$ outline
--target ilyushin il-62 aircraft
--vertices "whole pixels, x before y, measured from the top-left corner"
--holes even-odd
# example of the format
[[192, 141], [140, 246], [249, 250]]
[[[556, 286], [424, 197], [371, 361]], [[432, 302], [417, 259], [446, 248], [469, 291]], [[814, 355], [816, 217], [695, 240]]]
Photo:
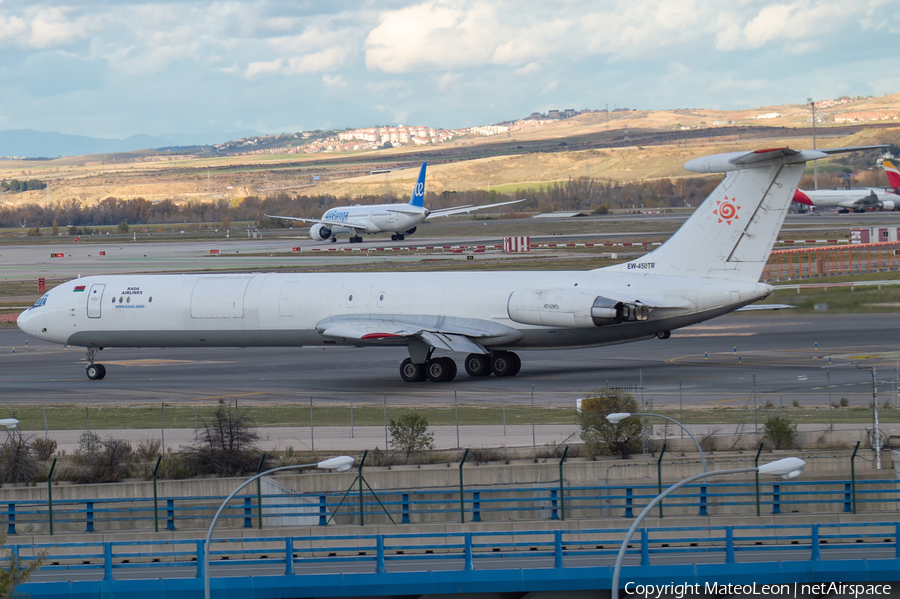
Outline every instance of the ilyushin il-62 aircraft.
[[774, 287], [758, 282], [807, 161], [861, 148], [794, 151], [783, 148], [713, 155], [688, 161], [684, 168], [699, 173], [727, 173], [723, 181], [669, 240], [650, 253], [626, 263], [588, 271], [357, 273], [277, 273], [90, 276], [66, 282], [48, 292], [18, 318], [18, 327], [39, 339], [87, 348], [87, 378], [103, 379], [107, 369], [95, 361], [98, 350], [117, 347], [297, 347], [302, 346], [407, 347], [409, 355], [399, 366], [403, 381], [451, 381], [457, 373], [456, 362], [443, 352], [464, 352], [464, 367], [469, 376], [515, 376], [522, 365], [517, 350], [590, 347], [670, 336], [671, 331], [740, 309], [770, 295]]
[[433, 210], [424, 207], [425, 180], [427, 163], [423, 163], [410, 201], [405, 204], [401, 203], [372, 205], [358, 205], [332, 208], [325, 212], [321, 219], [312, 219], [272, 215], [267, 217], [310, 223], [314, 223], [309, 232], [311, 238], [318, 241], [330, 239], [335, 242], [339, 234], [350, 234], [349, 243], [362, 243], [361, 233], [372, 234], [392, 232], [391, 241], [401, 241], [416, 232], [418, 225], [427, 220], [433, 218], [473, 212], [489, 208], [518, 203], [525, 200], [517, 200], [478, 206], [464, 206]]

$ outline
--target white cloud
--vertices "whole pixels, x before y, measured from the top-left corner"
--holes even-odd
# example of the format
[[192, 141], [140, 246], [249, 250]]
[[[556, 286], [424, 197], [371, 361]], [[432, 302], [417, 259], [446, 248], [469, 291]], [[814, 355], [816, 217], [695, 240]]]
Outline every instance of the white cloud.
[[515, 70], [515, 73], [519, 75], [525, 75], [533, 73], [539, 71], [541, 67], [540, 63], [536, 62], [530, 62], [522, 67]]
[[558, 81], [554, 80], [547, 84], [542, 88], [541, 93], [545, 94], [550, 92], [554, 90], [558, 87]]
[[438, 78], [438, 89], [443, 93], [445, 93], [458, 84], [461, 76], [457, 73], [447, 73]]
[[248, 66], [245, 75], [248, 79], [258, 75], [276, 73], [280, 71], [282, 67], [283, 60], [279, 58], [275, 60], [269, 61], [251, 62]]
[[24, 19], [16, 16], [12, 16], [6, 17], [0, 14], [0, 45], [7, 43], [25, 32], [27, 28], [27, 24]]
[[93, 28], [99, 26], [99, 23], [93, 23], [91, 19], [84, 17], [70, 19], [66, 16], [73, 11], [67, 8], [48, 8], [37, 13], [30, 24], [31, 34], [28, 43], [34, 48], [46, 48], [50, 46], [68, 44], [78, 39], [87, 37], [91, 32]]
[[379, 25], [370, 32], [365, 42], [366, 50], [366, 65], [371, 69], [392, 73], [403, 73], [422, 68], [435, 68], [448, 69], [487, 64], [493, 51], [492, 42], [499, 27], [492, 5], [477, 2], [469, 6], [458, 6], [464, 3], [427, 2], [383, 14]]
[[331, 88], [347, 87], [347, 82], [343, 76], [338, 74], [339, 75], [324, 74], [322, 80], [326, 87]]
[[321, 51], [289, 59], [285, 72], [296, 74], [300, 74], [320, 72], [333, 71], [343, 67], [347, 59], [347, 49], [340, 47], [332, 47]]

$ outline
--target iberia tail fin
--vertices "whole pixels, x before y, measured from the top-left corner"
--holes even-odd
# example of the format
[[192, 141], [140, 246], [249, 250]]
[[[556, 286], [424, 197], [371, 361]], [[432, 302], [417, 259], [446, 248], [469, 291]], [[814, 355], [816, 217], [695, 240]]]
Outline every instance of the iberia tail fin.
[[900, 169], [892, 162], [888, 160], [882, 160], [882, 167], [888, 179], [890, 187], [892, 187], [895, 191], [900, 192]]

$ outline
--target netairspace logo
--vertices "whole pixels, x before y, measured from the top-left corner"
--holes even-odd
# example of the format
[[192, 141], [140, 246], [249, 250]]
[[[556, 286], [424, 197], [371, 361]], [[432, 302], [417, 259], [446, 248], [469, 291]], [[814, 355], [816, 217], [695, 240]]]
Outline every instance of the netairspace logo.
[[803, 583], [783, 584], [762, 584], [754, 583], [745, 585], [727, 584], [712, 582], [688, 584], [644, 585], [628, 582], [624, 588], [627, 593], [649, 599], [661, 599], [663, 595], [677, 599], [682, 599], [687, 595], [695, 594], [716, 595], [751, 595], [791, 597], [795, 599], [799, 596], [816, 595], [845, 596], [855, 598], [882, 595], [890, 595], [892, 585], [882, 584], [847, 584], [835, 582], [812, 584]]

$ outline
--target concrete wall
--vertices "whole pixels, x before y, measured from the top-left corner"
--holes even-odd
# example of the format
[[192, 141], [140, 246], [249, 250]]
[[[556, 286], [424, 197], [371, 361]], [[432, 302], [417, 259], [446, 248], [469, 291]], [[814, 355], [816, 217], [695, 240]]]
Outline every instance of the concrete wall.
[[[482, 522], [545, 521], [554, 516], [553, 493], [559, 489], [559, 459], [549, 459], [508, 463], [466, 464], [463, 469], [467, 509], [472, 509], [472, 491], [482, 491]], [[411, 523], [438, 523], [459, 521], [459, 464], [366, 468], [366, 522], [387, 525], [392, 521], [379, 508], [369, 493], [370, 487], [382, 502], [393, 502], [392, 511], [398, 511], [404, 491], [411, 501], [428, 500], [431, 513], [410, 514]], [[657, 467], [655, 459], [596, 460], [570, 458], [563, 467], [568, 518], [597, 518], [597, 506], [607, 506], [604, 517], [625, 518], [623, 485], [657, 485]], [[152, 483], [146, 480], [112, 484], [92, 485], [55, 484], [53, 488], [55, 533], [85, 531], [84, 500], [153, 498]], [[192, 500], [179, 500], [178, 508], [191, 508], [189, 517], [183, 510], [176, 513], [176, 528], [201, 528], [208, 525], [220, 498], [230, 493], [243, 479], [207, 479], [158, 482], [160, 528], [166, 525], [166, 499], [170, 497], [196, 497]], [[310, 472], [280, 475], [265, 487], [273, 492], [314, 496], [321, 493], [340, 494], [357, 491], [355, 469], [345, 473]], [[896, 512], [900, 506], [892, 452], [884, 452], [884, 470], [875, 471], [870, 450], [860, 451], [856, 461], [857, 480], [891, 480], [864, 497], [878, 502], [857, 504], [860, 512]], [[16, 521], [18, 533], [49, 533], [46, 518], [47, 487], [41, 485], [33, 487], [5, 487], [0, 490], [0, 512], [6, 512], [9, 503], [30, 500], [42, 503], [32, 506], [17, 505]], [[153, 529], [152, 520], [136, 521], [135, 516], [152, 517], [152, 503], [124, 503], [96, 505], [94, 531], [101, 532]], [[798, 452], [807, 462], [802, 481], [850, 480], [850, 452]], [[755, 496], [753, 486], [745, 487], [741, 506], [731, 505], [736, 499], [715, 496], [724, 491], [716, 485], [737, 481], [753, 483], [753, 475], [712, 478], [708, 484], [707, 513], [711, 516], [740, 514], [755, 515]], [[701, 471], [697, 454], [683, 456], [669, 447], [662, 460], [664, 486]], [[755, 451], [708, 453], [708, 470], [753, 467]], [[268, 527], [297, 523], [275, 504], [297, 504], [301, 497], [266, 498], [264, 508]], [[783, 504], [782, 513], [838, 513], [844, 505], [820, 505], [804, 502], [796, 505]], [[333, 519], [338, 525], [358, 524], [358, 499], [350, 495]], [[244, 526], [243, 500], [236, 500], [221, 527], [237, 529]], [[663, 505], [667, 516], [689, 516], [698, 514], [697, 506], [677, 506], [675, 497]], [[784, 501], [799, 500], [786, 495], [792, 486], [777, 479], [760, 480], [764, 494], [771, 494], [772, 482], [780, 482]], [[252, 524], [256, 525], [255, 484], [243, 492], [252, 497]], [[487, 492], [507, 487], [532, 489], [523, 494]], [[761, 454], [760, 464], [785, 456], [785, 452]], [[302, 508], [304, 523], [317, 512], [317, 505]], [[828, 498], [842, 499], [842, 491], [831, 489]], [[655, 495], [654, 490], [635, 490], [634, 494]], [[644, 505], [648, 499], [634, 498], [634, 507]], [[65, 506], [65, 500], [79, 500], [79, 505]], [[804, 490], [826, 490], [825, 486], [808, 487]], [[584, 491], [577, 487], [608, 487]], [[5, 524], [9, 515], [1, 513]], [[508, 508], [492, 512], [489, 508]]]

